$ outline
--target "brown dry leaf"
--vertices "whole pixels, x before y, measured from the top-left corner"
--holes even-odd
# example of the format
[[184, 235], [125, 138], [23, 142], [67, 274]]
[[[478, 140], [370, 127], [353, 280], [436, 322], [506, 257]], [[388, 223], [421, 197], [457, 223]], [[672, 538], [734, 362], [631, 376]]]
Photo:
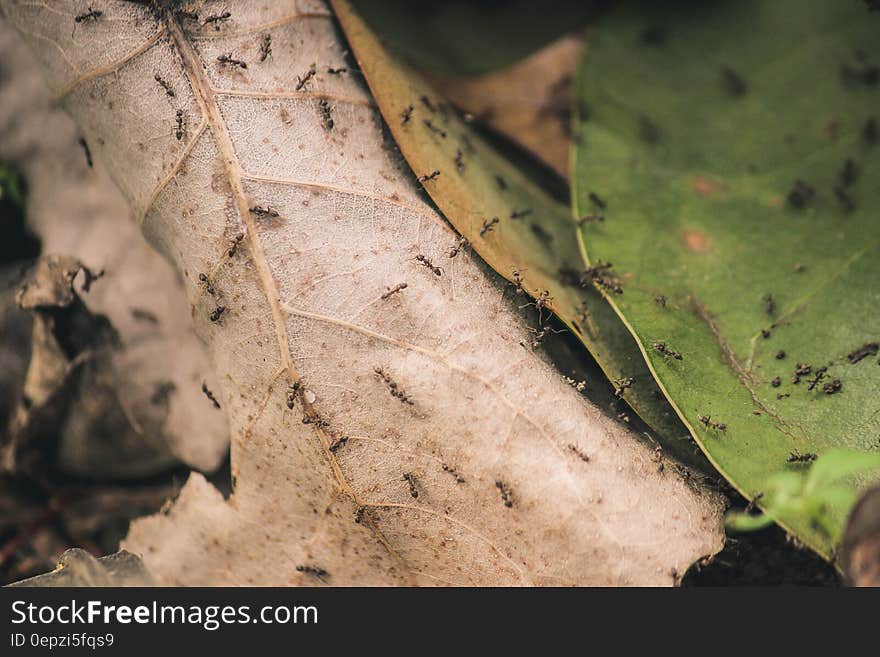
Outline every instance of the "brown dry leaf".
[[331, 15], [320, 2], [188, 2], [183, 8], [205, 17], [229, 12], [229, 18], [205, 25], [163, 8], [156, 15], [136, 3], [92, 2], [103, 14], [99, 21], [75, 26], [73, 11], [2, 0], [7, 15], [27, 37], [45, 66], [50, 82], [124, 192], [148, 237], [186, 279], [196, 330], [209, 346], [222, 383], [215, 392], [233, 423], [232, 467], [235, 486], [229, 501], [195, 473], [167, 513], [134, 522], [124, 547], [138, 553], [161, 584], [456, 584], [483, 585], [570, 584], [673, 584], [690, 562], [721, 547], [720, 498], [658, 465], [648, 447], [585, 400], [539, 354], [521, 346], [529, 338], [525, 317], [499, 278], [465, 253], [448, 258], [457, 237], [425, 200], [391, 144], [384, 140], [381, 120], [349, 61]]
[[[0, 158], [19, 167], [28, 183], [27, 217], [30, 227], [41, 237], [44, 253], [69, 254], [70, 258], [103, 275], [83, 293], [81, 273], [74, 286], [89, 315], [106, 318], [119, 341], [99, 359], [81, 357], [74, 363], [59, 350], [44, 322], [35, 329], [35, 356], [30, 362], [28, 403], [18, 407], [15, 430], [33, 435], [42, 431], [58, 442], [57, 453], [47, 454], [62, 470], [76, 475], [117, 478], [150, 475], [179, 461], [208, 472], [215, 470], [227, 453], [228, 427], [225, 417], [199, 390], [202, 380], [215, 387], [206, 352], [192, 330], [186, 301], [176, 271], [146, 244], [124, 200], [98, 163], [90, 169], [74, 123], [53, 102], [34, 58], [11, 25], [0, 23], [0, 59], [4, 64], [4, 83], [0, 89]], [[14, 307], [1, 311], [11, 319], [22, 312]], [[38, 426], [48, 410], [54, 415], [48, 425]], [[72, 293], [71, 285], [62, 280], [62, 286]]]
[[439, 92], [460, 108], [529, 151], [567, 180], [570, 169], [571, 123], [573, 98], [572, 87], [575, 69], [581, 60], [585, 45], [583, 34], [564, 36], [509, 67], [483, 75], [466, 77], [432, 74], [426, 76]]
[[26, 579], [9, 585], [15, 587], [108, 587], [149, 586], [155, 583], [139, 557], [124, 550], [97, 559], [84, 550], [77, 548], [66, 550], [61, 556], [56, 568], [51, 572]]

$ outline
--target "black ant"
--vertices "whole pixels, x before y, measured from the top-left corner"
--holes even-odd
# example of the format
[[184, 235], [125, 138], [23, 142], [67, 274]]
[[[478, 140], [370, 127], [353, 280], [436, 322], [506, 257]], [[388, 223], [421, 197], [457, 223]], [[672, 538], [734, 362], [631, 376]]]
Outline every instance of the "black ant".
[[525, 294], [525, 290], [523, 286], [523, 280], [521, 272], [517, 269], [512, 270], [513, 282], [509, 282], [506, 284], [514, 286], [516, 294], [519, 295]]
[[815, 371], [814, 378], [809, 382], [808, 386], [808, 390], [812, 390], [825, 378], [827, 371], [827, 367], [820, 367]]
[[224, 13], [208, 16], [204, 21], [204, 25], [214, 24], [214, 29], [220, 31], [220, 22], [230, 19], [232, 14], [228, 11], [222, 12]]
[[176, 113], [176, 126], [175, 135], [177, 140], [180, 141], [185, 134], [185, 119], [183, 110], [178, 109]]
[[842, 382], [838, 379], [834, 379], [829, 383], [823, 384], [823, 392], [828, 395], [834, 394], [840, 392], [842, 388]]
[[164, 89], [167, 96], [170, 97], [174, 97], [175, 93], [169, 83], [163, 79], [161, 75], [157, 72], [154, 77], [155, 81]]
[[424, 95], [420, 96], [420, 100], [425, 107], [432, 113], [436, 112], [436, 108], [428, 97]]
[[77, 140], [84, 153], [86, 160], [87, 165], [89, 168], [93, 168], [93, 161], [91, 152], [85, 138], [81, 137]]
[[508, 485], [501, 480], [496, 480], [495, 484], [499, 491], [500, 492], [502, 501], [505, 507], [511, 508], [513, 505], [513, 498], [512, 491]]
[[479, 233], [481, 237], [484, 237], [486, 233], [494, 231], [495, 224], [496, 226], [500, 221], [498, 217], [494, 217], [489, 220], [484, 220], [480, 229]]
[[448, 255], [449, 258], [453, 258], [457, 256], [460, 252], [468, 246], [469, 242], [466, 237], [460, 236], [457, 240], [454, 246], [449, 250]]
[[408, 123], [411, 119], [412, 114], [414, 110], [413, 104], [409, 104], [401, 113], [401, 124], [404, 125]]
[[375, 367], [374, 371], [379, 378], [383, 380], [388, 387], [392, 396], [405, 404], [413, 406], [414, 404], [413, 400], [403, 391], [399, 389], [398, 384], [380, 367]]
[[444, 471], [448, 473], [454, 477], [457, 483], [461, 484], [465, 483], [465, 479], [461, 476], [455, 468], [445, 463], [441, 466]]
[[583, 461], [588, 463], [591, 459], [581, 448], [574, 444], [569, 444], [568, 449], [576, 455]]
[[426, 267], [430, 270], [437, 276], [442, 276], [443, 272], [441, 268], [434, 265], [428, 257], [424, 255], [420, 254], [416, 256], [416, 260], [421, 264]]
[[261, 42], [260, 51], [260, 56], [259, 61], [264, 62], [272, 53], [272, 39], [271, 35], [267, 33], [263, 35]]
[[229, 54], [222, 54], [217, 57], [217, 61], [221, 64], [239, 67], [243, 69], [247, 69], [247, 63], [243, 61], [234, 58]]
[[334, 121], [331, 114], [331, 109], [329, 103], [326, 99], [321, 99], [319, 102], [319, 107], [322, 117], [322, 121], [325, 129], [329, 131], [333, 129], [334, 125]]
[[775, 355], [776, 360], [781, 360], [785, 359], [787, 354], [784, 350], [779, 350]]
[[543, 309], [547, 307], [548, 302], [552, 301], [553, 299], [548, 290], [543, 290], [534, 301], [521, 306], [521, 309], [531, 305], [535, 307], [539, 314], [539, 321], [541, 320]]
[[429, 174], [425, 174], [418, 177], [418, 182], [422, 184], [433, 180], [437, 178], [440, 174], [440, 170], [435, 170]]
[[405, 282], [396, 285], [392, 288], [389, 288], [386, 292], [381, 295], [381, 299], [385, 300], [397, 293], [407, 288], [408, 284]]
[[850, 364], [855, 364], [867, 357], [875, 355], [880, 351], [880, 344], [876, 343], [868, 343], [849, 353], [847, 357]]
[[776, 308], [776, 303], [774, 298], [771, 293], [766, 293], [762, 299], [764, 305], [764, 309], [765, 313], [769, 316], [774, 316]]
[[292, 384], [288, 387], [286, 399], [286, 404], [288, 409], [294, 409], [296, 397], [300, 387], [300, 383], [297, 381]]
[[408, 472], [403, 474], [402, 480], [408, 483], [410, 493], [413, 498], [418, 498], [419, 493], [416, 485], [415, 476], [411, 473]]
[[87, 11], [82, 13], [78, 15], [74, 18], [76, 24], [88, 22], [97, 22], [103, 15], [103, 11], [99, 10], [94, 10], [90, 5]]
[[198, 276], [199, 281], [204, 285], [206, 292], [212, 296], [216, 296], [216, 291], [209, 279], [207, 275], [203, 273], [199, 273]]
[[499, 175], [495, 175], [495, 179], [496, 183], [501, 191], [505, 191], [508, 189], [508, 185], [503, 177]]
[[792, 451], [787, 458], [787, 463], [810, 463], [814, 461], [818, 458], [818, 455], [814, 453], [801, 453], [797, 451]]
[[329, 573], [324, 569], [319, 567], [307, 565], [299, 565], [295, 567], [297, 571], [311, 576], [325, 583]]
[[221, 408], [220, 404], [212, 392], [207, 386], [206, 382], [203, 382], [201, 389], [203, 393], [212, 403], [217, 410]]
[[710, 416], [698, 415], [698, 420], [708, 428], [721, 431], [726, 431], [727, 427], [725, 423], [717, 423], [712, 421]]
[[655, 350], [664, 355], [669, 356], [677, 360], [681, 360], [683, 359], [682, 355], [678, 352], [671, 349], [667, 346], [665, 342], [660, 341], [656, 341], [651, 344]]
[[781, 379], [778, 375], [771, 381], [771, 385], [776, 388], [780, 387], [781, 385]]
[[209, 317], [210, 321], [214, 322], [218, 322], [223, 314], [228, 309], [224, 306], [220, 305], [215, 308], [210, 314]]
[[518, 219], [526, 217], [532, 214], [533, 210], [530, 208], [520, 210], [516, 210], [510, 213], [510, 219]]
[[529, 327], [529, 331], [533, 333], [533, 338], [531, 342], [531, 348], [536, 349], [541, 343], [544, 338], [548, 333], [559, 334], [565, 332], [553, 329], [550, 325], [547, 326], [539, 327], [539, 329]]
[[423, 119], [422, 122], [431, 132], [445, 139], [447, 136], [447, 132], [444, 130], [438, 127], [429, 119]]
[[328, 448], [330, 452], [335, 454], [336, 452], [347, 444], [348, 440], [348, 436], [342, 436], [334, 441]]
[[238, 246], [245, 237], [244, 233], [239, 233], [231, 242], [227, 252], [228, 257], [234, 257], [236, 253]]
[[313, 63], [308, 70], [305, 75], [301, 77], [297, 75], [297, 83], [295, 87], [295, 90], [299, 91], [315, 76], [316, 72], [316, 65]]
[[588, 197], [590, 201], [600, 209], [604, 211], [607, 207], [607, 203], [600, 197], [594, 192], [589, 192]]
[[455, 156], [454, 161], [455, 166], [457, 171], [460, 172], [464, 171], [465, 165], [463, 159], [463, 153], [461, 149], [458, 149]]
[[577, 226], [584, 226], [585, 224], [605, 222], [605, 217], [601, 214], [595, 214], [593, 215], [587, 215], [578, 219], [577, 222]]
[[659, 295], [654, 298], [655, 303], [658, 307], [665, 308], [667, 307], [667, 301], [666, 297], [662, 295]]
[[340, 75], [347, 72], [348, 69], [346, 67], [342, 67], [336, 68], [328, 67], [327, 69], [327, 73], [329, 74], [336, 75]]
[[265, 217], [276, 218], [279, 216], [279, 213], [270, 207], [268, 206], [263, 207], [259, 206], [254, 206], [249, 209], [252, 214], [260, 215]]

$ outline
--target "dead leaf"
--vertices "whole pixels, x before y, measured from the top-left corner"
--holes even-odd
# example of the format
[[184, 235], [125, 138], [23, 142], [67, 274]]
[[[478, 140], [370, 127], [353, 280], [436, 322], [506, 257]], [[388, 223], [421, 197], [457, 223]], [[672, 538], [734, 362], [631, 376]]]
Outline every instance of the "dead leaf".
[[105, 587], [150, 586], [154, 582], [139, 557], [124, 550], [98, 559], [78, 547], [66, 551], [61, 557], [55, 570], [51, 572], [14, 583], [11, 587]]
[[[58, 442], [57, 453], [42, 454], [68, 473], [91, 477], [116, 478], [149, 475], [180, 461], [207, 472], [215, 470], [227, 453], [228, 427], [223, 411], [217, 411], [201, 392], [202, 381], [216, 387], [205, 351], [192, 330], [188, 309], [176, 272], [147, 245], [120, 194], [97, 162], [90, 168], [85, 149], [90, 147], [65, 113], [54, 105], [34, 59], [11, 26], [0, 22], [0, 51], [6, 78], [0, 90], [0, 159], [16, 164], [28, 182], [27, 217], [30, 227], [40, 236], [45, 253], [66, 254], [100, 276], [84, 293], [82, 273], [73, 286], [62, 277], [54, 279], [65, 305], [79, 296], [89, 315], [104, 317], [118, 337], [118, 344], [101, 359], [72, 362], [50, 346], [54, 338], [42, 328], [36, 329], [35, 338], [44, 340], [30, 366], [30, 383], [46, 387], [36, 396], [51, 406], [52, 420], [39, 428], [33, 398], [18, 407], [19, 430], [44, 431]], [[23, 314], [15, 307], [9, 313], [10, 317]], [[14, 401], [20, 402], [20, 387]]]
[[564, 36], [516, 63], [503, 69], [478, 76], [454, 76], [428, 73], [428, 78], [437, 89], [457, 106], [494, 130], [508, 137], [536, 156], [565, 179], [569, 178], [574, 73], [585, 47], [583, 34]]
[[[232, 421], [234, 492], [227, 502], [201, 475], [193, 474], [169, 513], [136, 521], [124, 546], [140, 554], [161, 584], [512, 585], [545, 584], [672, 584], [695, 558], [720, 549], [720, 498], [683, 481], [671, 467], [659, 472], [650, 449], [583, 399], [541, 356], [519, 345], [530, 336], [523, 316], [497, 276], [467, 255], [447, 259], [457, 237], [424, 199], [393, 147], [383, 139], [382, 124], [363, 85], [350, 66], [332, 16], [320, 3], [197, 2], [199, 12], [229, 11], [219, 30], [201, 27], [163, 8], [157, 17], [135, 3], [95, 2], [105, 18], [71, 34], [73, 12], [4, 0], [5, 12], [35, 47], [61, 103], [72, 113], [130, 203], [147, 236], [184, 276], [197, 332], [208, 345], [221, 378], [215, 394]], [[261, 60], [265, 34], [271, 38], [272, 54]], [[176, 93], [169, 98], [158, 74]]]

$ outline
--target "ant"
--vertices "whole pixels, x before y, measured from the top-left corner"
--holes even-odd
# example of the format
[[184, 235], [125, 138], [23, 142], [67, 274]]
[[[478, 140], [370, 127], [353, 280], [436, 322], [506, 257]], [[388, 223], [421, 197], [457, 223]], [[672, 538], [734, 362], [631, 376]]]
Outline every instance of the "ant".
[[457, 483], [461, 484], [465, 483], [465, 479], [461, 476], [455, 468], [445, 463], [441, 466], [444, 471], [448, 473], [454, 477]]
[[432, 113], [436, 112], [436, 108], [431, 101], [426, 95], [421, 95], [420, 100], [425, 107]]
[[224, 306], [218, 306], [210, 313], [209, 318], [211, 322], [218, 322], [223, 314], [228, 309]]
[[186, 123], [183, 110], [178, 109], [176, 113], [176, 125], [175, 136], [178, 141], [182, 140], [182, 139], [185, 134]]
[[505, 507], [511, 508], [513, 505], [513, 498], [512, 491], [508, 485], [501, 480], [496, 480], [495, 485], [498, 489], [501, 495], [502, 501]]
[[508, 189], [508, 185], [503, 177], [499, 175], [495, 175], [495, 179], [496, 183], [501, 191], [505, 191]]
[[552, 301], [553, 299], [548, 290], [543, 290], [539, 295], [534, 302], [530, 302], [520, 307], [521, 309], [531, 305], [535, 307], [539, 314], [539, 321], [541, 321], [543, 309], [547, 307], [548, 302]]
[[201, 389], [203, 393], [212, 403], [217, 410], [221, 408], [220, 404], [212, 392], [207, 386], [206, 382], [203, 382]]
[[78, 15], [74, 18], [76, 24], [88, 22], [97, 22], [103, 15], [103, 11], [99, 10], [94, 10], [90, 5], [87, 11], [82, 13]]
[[429, 119], [423, 119], [422, 122], [431, 132], [445, 139], [447, 136], [447, 132], [444, 130], [438, 127]]
[[299, 91], [316, 75], [316, 65], [313, 63], [308, 70], [305, 75], [301, 77], [297, 75], [297, 83], [294, 90]]
[[336, 68], [328, 67], [327, 69], [327, 73], [329, 74], [336, 75], [340, 75], [347, 72], [348, 69], [346, 67], [342, 67]]
[[408, 123], [411, 119], [412, 114], [414, 110], [413, 104], [409, 104], [401, 113], [401, 124], [404, 125]]
[[469, 242], [466, 237], [460, 236], [457, 240], [454, 246], [449, 250], [448, 257], [453, 258], [457, 256], [458, 254], [468, 246]]
[[408, 472], [403, 474], [402, 480], [407, 482], [409, 487], [410, 493], [413, 498], [418, 498], [419, 493], [416, 484], [414, 475]]
[[810, 463], [814, 461], [818, 458], [818, 455], [814, 453], [801, 453], [797, 451], [792, 451], [787, 458], [787, 463]]
[[531, 344], [531, 348], [534, 349], [540, 345], [544, 337], [549, 333], [559, 334], [565, 332], [553, 329], [550, 325], [544, 326], [537, 329], [529, 327], [529, 329], [534, 335]]
[[422, 184], [433, 180], [440, 175], [440, 170], [435, 170], [429, 174], [425, 174], [418, 177], [418, 182]]
[[589, 215], [582, 217], [577, 220], [577, 225], [580, 227], [590, 223], [598, 223], [606, 221], [604, 215], [600, 214], [596, 214], [594, 215]]
[[265, 217], [276, 218], [279, 216], [279, 213], [270, 207], [268, 206], [263, 207], [259, 206], [254, 206], [249, 209], [252, 214], [260, 215]]
[[84, 137], [79, 137], [78, 142], [84, 153], [86, 160], [87, 166], [92, 169], [94, 164], [90, 149]]
[[651, 344], [655, 350], [664, 355], [669, 356], [677, 360], [683, 360], [681, 353], [673, 350], [668, 347], [665, 342], [661, 341], [656, 341]]
[[333, 129], [334, 125], [334, 121], [331, 115], [330, 105], [326, 99], [321, 99], [319, 102], [319, 107], [322, 117], [322, 121], [325, 129], [329, 131]]
[[663, 295], [659, 295], [654, 298], [655, 303], [658, 307], [665, 308], [667, 307], [667, 298]]
[[465, 168], [465, 165], [463, 161], [463, 153], [461, 149], [457, 149], [456, 156], [455, 155], [454, 162], [457, 172], [463, 172]]
[[238, 246], [245, 237], [244, 233], [239, 233], [231, 242], [230, 246], [227, 251], [228, 257], [233, 257], [236, 253]]
[[426, 267], [430, 270], [437, 276], [442, 276], [443, 272], [441, 268], [434, 265], [428, 257], [424, 255], [420, 254], [416, 256], [416, 260], [421, 264]]
[[299, 565], [295, 567], [297, 571], [311, 576], [325, 583], [329, 573], [324, 569], [319, 567], [307, 565]]
[[231, 14], [228, 10], [220, 14], [211, 15], [206, 18], [203, 24], [205, 25], [214, 24], [215, 30], [220, 31], [220, 22], [227, 20], [231, 18]]
[[600, 197], [594, 192], [589, 192], [588, 197], [590, 201], [600, 209], [604, 211], [607, 207], [607, 203]]
[[267, 33], [263, 35], [260, 48], [260, 56], [259, 61], [264, 62], [272, 53], [272, 39], [271, 35]]
[[823, 385], [823, 392], [828, 395], [834, 394], [841, 391], [842, 387], [842, 383], [839, 379], [835, 379], [831, 382]]
[[206, 292], [212, 296], [216, 296], [216, 291], [209, 279], [207, 275], [203, 273], [199, 273], [198, 276], [199, 281], [204, 285]]
[[512, 220], [523, 218], [532, 214], [533, 210], [530, 208], [525, 209], [511, 212], [510, 217]]
[[172, 88], [170, 84], [162, 78], [160, 74], [157, 72], [154, 77], [157, 83], [164, 89], [167, 96], [170, 97], [174, 97], [175, 93]]
[[722, 423], [718, 423], [711, 421], [711, 416], [698, 415], [698, 419], [700, 423], [704, 424], [708, 428], [713, 429], [721, 431], [726, 431], [726, 424]]
[[480, 236], [484, 237], [486, 233], [494, 231], [495, 224], [496, 226], [500, 221], [498, 217], [494, 217], [490, 220], [484, 220], [479, 232]]
[[391, 395], [403, 403], [412, 406], [415, 404], [412, 400], [406, 393], [399, 389], [398, 385], [380, 366], [373, 369], [377, 376], [383, 380], [389, 388]]
[[342, 436], [334, 441], [328, 448], [330, 452], [335, 454], [338, 450], [342, 448], [348, 441], [348, 436]]
[[827, 367], [821, 367], [816, 370], [813, 379], [809, 382], [808, 386], [808, 390], [812, 390], [825, 378], [827, 371]]
[[787, 195], [787, 199], [790, 205], [797, 209], [803, 209], [812, 200], [815, 195], [815, 188], [809, 184], [801, 180], [796, 180], [792, 188]]
[[389, 288], [386, 292], [381, 295], [381, 299], [385, 300], [397, 293], [407, 288], [408, 284], [405, 282], [396, 285], [392, 288]]
[[217, 57], [217, 61], [222, 64], [239, 67], [243, 69], [247, 69], [247, 65], [246, 62], [234, 58], [229, 54], [222, 54]]
[[517, 268], [512, 270], [513, 281], [506, 284], [509, 286], [514, 286], [516, 294], [519, 295], [525, 294], [525, 290], [523, 286], [523, 280], [521, 272]]
[[776, 308], [776, 303], [774, 298], [772, 294], [768, 293], [761, 299], [764, 303], [764, 309], [765, 313], [769, 316], [774, 316]]
[[585, 453], [581, 448], [574, 444], [569, 444], [567, 448], [576, 455], [583, 461], [588, 463], [591, 459], [590, 456]]
[[299, 390], [300, 386], [300, 382], [297, 381], [290, 385], [287, 392], [286, 403], [288, 409], [292, 410], [295, 405], [296, 396]]

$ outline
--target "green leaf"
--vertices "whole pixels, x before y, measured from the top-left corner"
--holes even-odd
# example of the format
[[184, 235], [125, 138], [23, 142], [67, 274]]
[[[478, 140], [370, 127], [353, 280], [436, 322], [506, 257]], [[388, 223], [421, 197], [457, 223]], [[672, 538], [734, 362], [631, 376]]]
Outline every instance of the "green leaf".
[[[880, 371], [875, 350], [880, 338], [880, 202], [878, 129], [880, 44], [880, 20], [860, 3], [811, 0], [744, 1], [619, 6], [592, 31], [577, 82], [579, 144], [576, 149], [574, 204], [580, 215], [594, 210], [591, 192], [607, 203], [605, 223], [584, 226], [582, 238], [589, 261], [610, 260], [625, 292], [611, 300], [637, 338], [655, 376], [711, 461], [749, 499], [766, 490], [775, 475], [806, 466], [787, 461], [792, 453], [821, 455], [836, 447], [876, 452], [880, 430]], [[774, 511], [776, 520], [827, 558], [833, 547], [826, 528], [817, 527], [807, 510], [796, 506]], [[846, 513], [837, 505], [828, 511], [831, 535], [838, 535]], [[810, 364], [811, 372], [794, 383], [796, 363]], [[865, 480], [853, 478], [846, 485], [854, 492]], [[810, 383], [823, 366], [825, 376], [810, 390]], [[646, 43], [646, 32], [665, 36]]]
[[[490, 145], [469, 125], [416, 73], [387, 50], [360, 16], [346, 2], [334, 2], [335, 11], [380, 109], [408, 164], [419, 177], [439, 171], [437, 176], [423, 183], [424, 189], [468, 243], [492, 268], [513, 283], [520, 276], [522, 290], [517, 292], [512, 283], [508, 294], [521, 296], [523, 305], [543, 297], [547, 308], [553, 311], [591, 352], [611, 381], [633, 379], [631, 385], [622, 389], [621, 395], [660, 436], [665, 448], [682, 460], [708, 471], [712, 469], [695, 449], [688, 433], [664, 399], [631, 336], [611, 308], [592, 286], [583, 287], [577, 283], [582, 265], [577, 238], [577, 226], [566, 205], [557, 200]], [[546, 326], [549, 312], [536, 312], [536, 332]], [[452, 257], [443, 265], [450, 270], [455, 265]]]

